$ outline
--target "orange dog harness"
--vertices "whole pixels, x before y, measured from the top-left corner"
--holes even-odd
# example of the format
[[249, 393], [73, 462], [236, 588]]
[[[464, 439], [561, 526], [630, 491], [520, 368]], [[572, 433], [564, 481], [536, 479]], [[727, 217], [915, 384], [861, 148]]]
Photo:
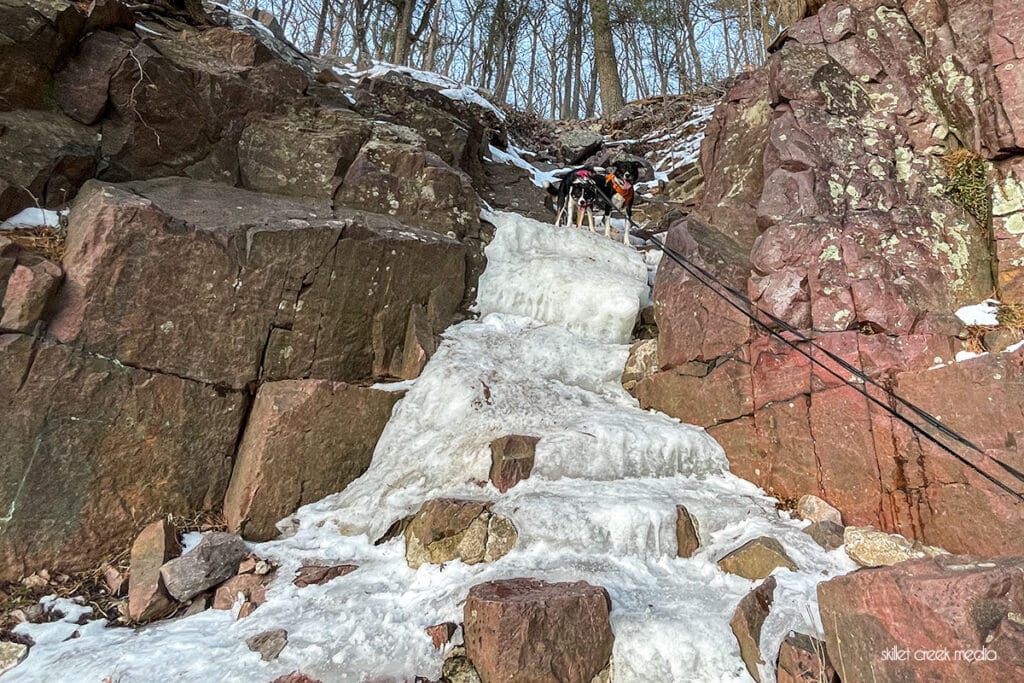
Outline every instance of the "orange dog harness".
[[616, 193], [624, 199], [627, 204], [632, 200], [634, 191], [632, 185], [624, 180], [622, 184], [618, 181], [613, 171], [606, 176], [606, 181], [610, 184]]

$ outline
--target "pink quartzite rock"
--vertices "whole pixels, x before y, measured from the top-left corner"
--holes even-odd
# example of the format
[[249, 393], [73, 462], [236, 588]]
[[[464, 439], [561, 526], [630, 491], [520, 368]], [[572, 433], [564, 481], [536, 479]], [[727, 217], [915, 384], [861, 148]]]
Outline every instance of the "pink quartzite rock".
[[520, 578], [480, 584], [470, 589], [464, 608], [465, 641], [467, 652], [483, 683], [511, 682], [520, 683], [588, 683], [608, 664], [614, 639], [609, 620], [610, 600], [605, 590], [586, 583], [548, 583], [534, 579]]
[[365, 471], [369, 464], [378, 439], [401, 392], [389, 392], [322, 380], [289, 380], [262, 384], [256, 397], [239, 450], [224, 504], [224, 513], [229, 529], [240, 532], [247, 540], [265, 541], [277, 536], [276, 522], [292, 513], [300, 506], [341, 490]]
[[819, 602], [829, 655], [842, 681], [926, 681], [949, 680], [1008, 681], [1024, 678], [1024, 625], [1020, 616], [1024, 611], [1024, 562], [1019, 558], [988, 560], [948, 555], [902, 563], [891, 567], [860, 571], [818, 585]]
[[131, 548], [128, 599], [129, 617], [136, 622], [145, 622], [165, 616], [172, 612], [176, 606], [174, 600], [168, 595], [160, 577], [160, 567], [179, 553], [179, 547], [174, 529], [165, 518], [146, 526], [136, 539]]
[[756, 681], [761, 682], [758, 664], [766, 664], [760, 649], [761, 630], [773, 604], [776, 581], [774, 577], [769, 577], [740, 600], [730, 624], [739, 645], [741, 657], [749, 673]]
[[33, 265], [17, 265], [9, 278], [0, 309], [0, 331], [30, 332], [42, 315], [48, 303], [59, 286], [63, 275], [60, 266], [46, 260], [41, 260]]
[[534, 464], [535, 449], [540, 437], [512, 435], [499, 438], [490, 444], [492, 463], [490, 471], [490, 480], [502, 494], [519, 482], [529, 477]]

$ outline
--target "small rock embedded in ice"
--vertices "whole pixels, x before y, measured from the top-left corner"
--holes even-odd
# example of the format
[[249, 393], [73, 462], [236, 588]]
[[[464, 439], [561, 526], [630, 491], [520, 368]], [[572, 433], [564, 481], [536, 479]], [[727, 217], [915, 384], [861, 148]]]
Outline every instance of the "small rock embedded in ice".
[[515, 435], [509, 435], [500, 438], [490, 443], [491, 456], [492, 462], [489, 476], [490, 480], [498, 490], [504, 493], [521, 481], [529, 477], [534, 464], [536, 446], [540, 437]]
[[168, 562], [161, 567], [160, 573], [168, 593], [178, 601], [184, 602], [204, 591], [225, 581], [235, 574], [241, 562], [248, 552], [245, 544], [239, 536], [222, 532], [210, 532], [205, 534], [195, 548], [183, 555]]
[[840, 524], [827, 520], [815, 522], [803, 530], [808, 535], [820, 546], [826, 550], [833, 550], [840, 547], [844, 544], [844, 527]]
[[288, 642], [288, 632], [284, 629], [276, 629], [260, 633], [247, 639], [246, 643], [250, 650], [259, 653], [263, 661], [270, 661], [276, 659], [284, 649]]
[[294, 585], [301, 588], [311, 585], [320, 585], [328, 582], [336, 578], [342, 577], [356, 570], [359, 566], [351, 564], [333, 565], [335, 566], [304, 565], [299, 569], [293, 581]]
[[4, 641], [0, 641], [0, 675], [8, 671], [16, 666], [25, 658], [28, 653], [29, 648], [25, 645], [20, 643]]
[[769, 577], [740, 600], [730, 624], [734, 635], [739, 645], [741, 658], [751, 676], [760, 683], [761, 679], [758, 666], [765, 663], [760, 647], [762, 628], [773, 604], [776, 581], [775, 577]]
[[699, 524], [696, 518], [682, 505], [677, 505], [677, 512], [676, 530], [677, 546], [677, 556], [685, 558], [692, 557], [700, 547]]
[[723, 571], [752, 580], [759, 580], [767, 577], [777, 568], [784, 567], [797, 572], [797, 567], [778, 540], [770, 537], [761, 537], [752, 540], [729, 553], [718, 562]]

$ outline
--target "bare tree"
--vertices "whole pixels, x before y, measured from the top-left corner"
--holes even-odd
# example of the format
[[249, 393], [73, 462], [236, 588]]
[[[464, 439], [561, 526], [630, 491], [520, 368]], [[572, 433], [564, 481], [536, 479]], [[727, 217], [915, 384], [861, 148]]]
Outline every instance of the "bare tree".
[[613, 38], [608, 0], [589, 0], [591, 11], [594, 46], [594, 60], [600, 83], [600, 91], [602, 114], [606, 117], [613, 116], [625, 106], [623, 91], [619, 74]]

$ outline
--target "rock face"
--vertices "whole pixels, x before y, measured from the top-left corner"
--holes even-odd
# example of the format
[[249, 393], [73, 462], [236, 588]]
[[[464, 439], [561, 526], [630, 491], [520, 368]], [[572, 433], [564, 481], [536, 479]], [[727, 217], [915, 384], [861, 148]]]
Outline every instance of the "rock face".
[[0, 221], [28, 208], [41, 204], [43, 208], [57, 208], [72, 198], [80, 185], [94, 174], [99, 151], [95, 132], [58, 112], [33, 112], [15, 111], [0, 114], [0, 127], [4, 132], [0, 137], [0, 155], [5, 161], [0, 172]]
[[766, 578], [777, 568], [784, 567], [796, 572], [797, 566], [789, 557], [779, 541], [770, 537], [761, 537], [750, 541], [730, 552], [718, 562], [723, 571], [741, 576], [751, 580], [758, 580]]
[[583, 582], [552, 584], [533, 579], [513, 579], [480, 584], [471, 588], [464, 607], [464, 625], [466, 650], [483, 683], [502, 681], [532, 681], [538, 683], [589, 683], [609, 663], [614, 639], [609, 620], [610, 600], [605, 590]]
[[275, 523], [301, 506], [341, 490], [365, 471], [370, 463], [374, 448], [401, 392], [388, 392], [322, 380], [289, 380], [264, 383], [257, 394], [238, 453], [225, 499], [224, 513], [229, 529], [240, 533], [248, 540], [260, 541], [269, 540], [277, 535]]
[[740, 600], [730, 624], [739, 645], [741, 657], [750, 675], [759, 683], [761, 679], [759, 665], [764, 665], [765, 661], [760, 650], [760, 640], [762, 628], [772, 606], [776, 584], [774, 577], [769, 577]]
[[[1013, 469], [1024, 467], [1015, 434], [1021, 431], [1020, 352], [951, 364], [961, 345], [955, 309], [985, 299], [996, 285], [1007, 302], [1024, 297], [1024, 193], [1019, 86], [1021, 55], [1011, 47], [1024, 38], [1024, 21], [1016, 4], [1007, 0], [943, 3], [927, 0], [905, 3], [833, 1], [791, 26], [764, 68], [738, 78], [714, 113], [701, 152], [706, 185], [695, 213], [670, 227], [668, 244], [789, 325], [813, 333], [816, 342], [935, 415]], [[1024, 554], [1024, 538], [1012, 531], [1024, 521], [1024, 508], [1014, 498], [919, 437], [823, 369], [813, 369], [800, 353], [771, 340], [670, 260], [662, 260], [655, 287], [659, 372], [639, 381], [635, 391], [642, 404], [707, 428], [724, 446], [734, 471], [790, 503], [809, 493], [838, 508], [847, 524], [871, 526], [954, 551], [986, 554]], [[992, 185], [992, 229], [985, 200], [972, 205], [955, 167], [964, 161], [980, 165]], [[988, 461], [995, 477], [1006, 473]]]
[[143, 622], [164, 617], [174, 610], [175, 604], [168, 594], [162, 582], [160, 571], [161, 566], [177, 555], [179, 548], [174, 528], [164, 518], [145, 527], [131, 547], [128, 598], [129, 617], [136, 622]]
[[1019, 616], [1024, 610], [1024, 574], [1020, 558], [980, 561], [970, 557], [944, 556], [903, 563], [892, 567], [856, 572], [819, 585], [818, 595], [829, 655], [843, 681], [1018, 680], [1024, 673], [1024, 629]]
[[[0, 222], [27, 207], [71, 208], [64, 261], [49, 263], [0, 237], [0, 330], [39, 337], [4, 336], [0, 345], [0, 383], [6, 403], [1, 415], [0, 491], [12, 505], [0, 524], [0, 579], [15, 579], [42, 566], [65, 571], [90, 569], [126, 546], [142, 525], [154, 519], [220, 509], [252, 402], [263, 383], [301, 379], [320, 383], [302, 409], [289, 413], [287, 428], [302, 431], [326, 409], [324, 386], [417, 376], [446, 328], [472, 299], [486, 239], [479, 218], [480, 202], [465, 173], [479, 174], [488, 143], [506, 144], [502, 116], [479, 104], [454, 101], [431, 86], [382, 77], [330, 87], [314, 84], [312, 61], [262, 28], [217, 7], [191, 23], [154, 21], [164, 10], [148, 8], [137, 15], [119, 0], [72, 3], [44, 0], [0, 0]], [[264, 480], [263, 534], [301, 503], [343, 486], [364, 467], [385, 407], [398, 395], [351, 403], [366, 412], [360, 435], [306, 431], [307, 462], [288, 462], [265, 448], [257, 457], [277, 481], [302, 473], [303, 488], [273, 488]], [[331, 449], [330, 467], [313, 468], [307, 458], [327, 457], [316, 449]]]
[[216, 506], [223, 497], [231, 470], [231, 461], [247, 401], [246, 396], [179, 377], [137, 369], [63, 346], [18, 335], [1, 335], [0, 340], [0, 393], [6, 402], [0, 417], [5, 452], [0, 463], [0, 492], [11, 508], [0, 535], [0, 575], [12, 580], [43, 567], [65, 571], [93, 569], [104, 558], [113, 556], [133, 539], [138, 515], [188, 514]]
[[450, 499], [435, 499], [424, 503], [405, 529], [406, 559], [409, 566], [415, 569], [425, 563], [439, 564], [458, 559], [468, 564], [494, 561], [507, 554], [515, 544], [518, 534], [513, 524], [507, 518], [490, 512], [490, 503]]
[[225, 581], [234, 575], [247, 552], [246, 546], [237, 535], [220, 532], [209, 532], [204, 534], [199, 543], [187, 553], [164, 564], [160, 570], [160, 575], [169, 594], [178, 601], [184, 602], [204, 591]]
[[[407, 228], [382, 217], [344, 212], [335, 218], [326, 204], [262, 195], [184, 179], [165, 179], [121, 186], [87, 185], [74, 204], [69, 224], [66, 286], [59, 311], [49, 328], [56, 338], [127, 363], [238, 389], [258, 379], [318, 378], [344, 380], [384, 374], [403, 343], [410, 311], [415, 304], [434, 312], [434, 330], [448, 326], [462, 298], [464, 247], [447, 238]], [[180, 297], [182, 291], [204, 291], [202, 299]], [[164, 253], [178, 254], [180, 258], [164, 259]]]

